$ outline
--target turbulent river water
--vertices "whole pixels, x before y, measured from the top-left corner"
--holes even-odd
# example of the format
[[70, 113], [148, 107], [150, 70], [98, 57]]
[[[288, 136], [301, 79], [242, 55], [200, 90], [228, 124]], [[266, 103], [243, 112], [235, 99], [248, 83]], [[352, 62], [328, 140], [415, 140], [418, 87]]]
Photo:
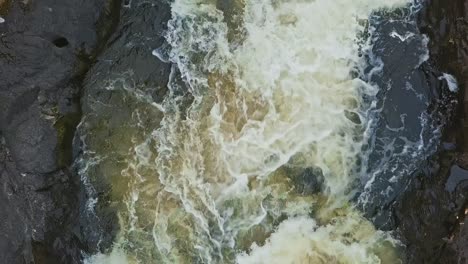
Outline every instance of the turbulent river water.
[[[125, 102], [133, 107], [128, 120], [111, 137], [112, 145], [99, 144], [103, 139], [92, 139], [92, 115], [85, 117], [79, 129], [86, 147], [79, 163], [81, 176], [92, 198], [93, 181], [105, 174], [111, 186], [108, 200], [119, 212], [120, 229], [111, 252], [88, 257], [87, 263], [396, 263], [400, 263], [402, 245], [389, 232], [379, 231], [360, 209], [392, 196], [405, 169], [411, 170], [408, 160], [431, 153], [431, 141], [437, 140], [438, 131], [427, 110], [398, 116], [398, 122], [386, 121], [385, 129], [378, 132], [385, 101], [380, 93], [394, 84], [415, 97], [423, 110], [431, 99], [411, 85], [411, 76], [402, 76], [400, 81], [378, 78], [384, 70], [384, 61], [373, 53], [380, 39], [375, 28], [382, 23], [399, 22], [385, 36], [403, 45], [412, 45], [415, 51], [408, 72], [417, 68], [428, 59], [427, 38], [419, 33], [412, 17], [419, 4], [408, 0], [173, 0], [171, 4], [172, 17], [165, 33], [167, 44], [149, 51], [147, 55], [172, 64], [168, 91], [162, 102], [156, 102], [132, 85], [125, 76], [109, 81], [106, 90], [125, 90], [129, 95]], [[415, 123], [417, 137], [403, 136], [405, 125]], [[441, 75], [452, 87], [456, 91], [454, 80], [448, 75]], [[98, 201], [90, 198], [88, 207], [91, 212]], [[116, 160], [110, 149], [125, 153]]]

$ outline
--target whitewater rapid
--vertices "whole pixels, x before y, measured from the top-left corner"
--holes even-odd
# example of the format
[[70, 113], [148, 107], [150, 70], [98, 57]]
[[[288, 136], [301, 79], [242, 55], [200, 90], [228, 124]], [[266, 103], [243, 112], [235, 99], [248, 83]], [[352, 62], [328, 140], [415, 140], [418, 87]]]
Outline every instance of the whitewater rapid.
[[399, 263], [398, 242], [388, 233], [376, 230], [350, 202], [356, 192], [356, 168], [362, 156], [362, 149], [369, 137], [370, 111], [374, 106], [379, 87], [363, 78], [369, 63], [361, 56], [371, 49], [369, 18], [372, 12], [406, 7], [410, 0], [398, 0], [174, 0], [171, 4], [172, 18], [169, 22], [166, 37], [169, 48], [157, 48], [147, 55], [173, 64], [167, 93], [162, 103], [157, 103], [137, 94], [141, 107], [135, 116], [163, 115], [161, 123], [154, 127], [142, 126], [146, 133], [132, 137], [125, 169], [117, 173], [113, 185], [112, 200], [119, 204], [120, 231], [111, 253], [92, 256], [86, 260], [90, 263], [388, 263]]

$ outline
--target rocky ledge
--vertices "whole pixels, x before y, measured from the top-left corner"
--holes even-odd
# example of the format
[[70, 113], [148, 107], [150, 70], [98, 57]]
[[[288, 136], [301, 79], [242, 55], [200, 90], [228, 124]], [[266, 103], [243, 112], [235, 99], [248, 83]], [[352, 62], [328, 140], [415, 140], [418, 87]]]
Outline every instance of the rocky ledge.
[[81, 242], [79, 226], [74, 223], [79, 207], [79, 181], [69, 168], [72, 161], [72, 144], [75, 128], [80, 119], [80, 94], [83, 77], [92, 62], [103, 46], [118, 17], [119, 1], [82, 0], [78, 1], [32, 0], [18, 1], [0, 0], [0, 81], [0, 198], [0, 258], [2, 263], [81, 263]]

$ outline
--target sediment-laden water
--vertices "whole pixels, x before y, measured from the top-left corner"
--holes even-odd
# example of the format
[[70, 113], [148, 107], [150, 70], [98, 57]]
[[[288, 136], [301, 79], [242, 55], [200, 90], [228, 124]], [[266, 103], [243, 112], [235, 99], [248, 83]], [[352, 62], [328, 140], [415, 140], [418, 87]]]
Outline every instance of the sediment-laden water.
[[[380, 37], [374, 34], [376, 23], [393, 19], [392, 13], [398, 13], [400, 19], [409, 22], [414, 2], [407, 0], [174, 0], [171, 4], [172, 15], [166, 34], [167, 45], [150, 50], [147, 55], [173, 64], [167, 93], [162, 102], [156, 102], [145, 91], [145, 87], [134, 87], [129, 74], [119, 73], [121, 77], [110, 80], [102, 89], [122, 92], [125, 97], [112, 101], [117, 105], [125, 105], [125, 121], [104, 120], [91, 113], [84, 117], [79, 130], [85, 149], [80, 160], [80, 172], [91, 196], [95, 196], [93, 182], [103, 178], [109, 183], [108, 203], [119, 211], [120, 230], [111, 252], [88, 257], [90, 263], [400, 263], [400, 244], [390, 233], [377, 230], [354, 205], [355, 200], [364, 205], [374, 196], [370, 190], [378, 180], [381, 170], [390, 170], [393, 161], [377, 163], [380, 144], [389, 147], [384, 141], [375, 140], [383, 100], [379, 93], [391, 85], [392, 80], [376, 79], [383, 69], [383, 61], [374, 55], [373, 47]], [[412, 38], [417, 49], [414, 70], [427, 60], [427, 38], [415, 35], [409, 28], [396, 28], [386, 36], [404, 42]], [[98, 137], [103, 126], [114, 128], [105, 138]], [[91, 199], [88, 206], [91, 212], [98, 201]], [[419, 118], [422, 127], [431, 114]], [[409, 82], [405, 89], [418, 95]], [[401, 131], [398, 127], [386, 126], [388, 131]], [[421, 102], [425, 109], [429, 103]]]

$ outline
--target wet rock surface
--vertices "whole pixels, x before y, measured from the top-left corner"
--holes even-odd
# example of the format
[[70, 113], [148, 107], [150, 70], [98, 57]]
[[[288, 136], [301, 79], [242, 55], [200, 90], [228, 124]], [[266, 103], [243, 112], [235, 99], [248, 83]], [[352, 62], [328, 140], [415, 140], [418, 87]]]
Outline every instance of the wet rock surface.
[[422, 172], [409, 183], [404, 194], [396, 200], [393, 208], [394, 212], [392, 220], [397, 227], [403, 241], [407, 246], [407, 263], [452, 263], [463, 264], [468, 263], [468, 239], [466, 223], [468, 192], [468, 183], [466, 179], [468, 164], [468, 148], [466, 119], [468, 116], [466, 94], [466, 88], [468, 73], [468, 1], [464, 0], [451, 1], [431, 0], [426, 2], [419, 19], [420, 30], [430, 38], [429, 46], [431, 58], [429, 64], [443, 72], [448, 72], [455, 75], [458, 81], [459, 91], [457, 96], [459, 103], [453, 118], [446, 116], [449, 122], [443, 131], [443, 141], [439, 148], [439, 152], [432, 158], [426, 160], [421, 166], [427, 169]]
[[74, 224], [79, 202], [78, 191], [79, 180], [69, 169], [72, 159], [71, 145], [74, 131], [80, 117], [80, 109], [79, 100], [82, 77], [106, 36], [112, 11], [113, 1], [97, 1], [93, 0], [71, 1], [43, 0], [45, 1], [0, 1], [0, 16], [4, 19], [0, 25], [0, 131], [0, 255], [1, 263], [77, 263], [81, 260], [79, 227]]
[[427, 47], [428, 38], [419, 30], [414, 13], [403, 11], [390, 14], [375, 14], [372, 51], [366, 56], [369, 64], [375, 66], [369, 70], [368, 81], [378, 85], [377, 106], [372, 112], [371, 135], [368, 141], [363, 161], [363, 171], [361, 179], [364, 191], [360, 194], [358, 200], [368, 218], [372, 219], [379, 228], [394, 230], [395, 224], [391, 216], [391, 209], [396, 200], [401, 196], [409, 182], [419, 174], [427, 172], [427, 161], [437, 150], [441, 135], [440, 128], [445, 126], [456, 104], [456, 95], [449, 89], [446, 81], [440, 78], [444, 74], [426, 60], [429, 58]]

